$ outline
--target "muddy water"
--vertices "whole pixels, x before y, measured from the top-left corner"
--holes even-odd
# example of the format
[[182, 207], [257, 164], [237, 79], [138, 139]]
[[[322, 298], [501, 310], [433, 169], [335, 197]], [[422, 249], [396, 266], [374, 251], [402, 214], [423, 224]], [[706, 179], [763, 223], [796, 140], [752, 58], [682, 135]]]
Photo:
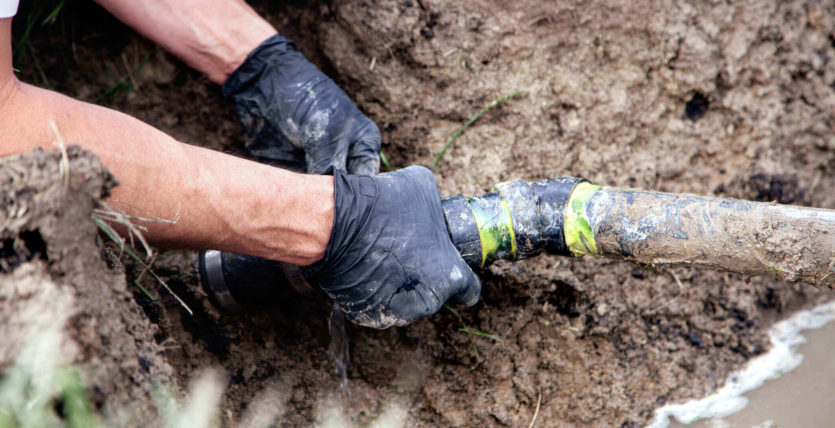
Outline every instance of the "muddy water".
[[724, 426], [730, 428], [741, 427], [801, 427], [816, 428], [831, 427], [835, 425], [835, 361], [832, 357], [832, 353], [835, 348], [835, 322], [831, 322], [824, 327], [804, 333], [808, 342], [798, 347], [798, 353], [804, 356], [803, 361], [799, 367], [747, 394], [750, 403], [741, 411], [721, 419], [702, 420], [690, 425], [690, 427], [707, 427]]
[[[701, 419], [687, 425], [676, 422], [669, 426], [674, 427], [700, 427], [704, 428], [719, 427], [735, 428], [762, 427], [789, 427], [798, 426], [814, 428], [835, 426], [835, 359], [831, 358], [832, 352], [835, 347], [835, 321], [830, 321], [820, 329], [813, 325], [797, 325], [797, 329], [813, 328], [802, 332], [802, 339], [798, 335], [793, 355], [782, 355], [783, 360], [796, 359], [799, 363], [796, 368], [790, 369], [791, 363], [776, 379], [766, 380], [763, 385], [742, 395], [748, 404], [739, 411], [722, 417]], [[831, 318], [833, 302], [816, 308], [816, 311], [827, 307]], [[735, 399], [724, 400], [727, 404]]]

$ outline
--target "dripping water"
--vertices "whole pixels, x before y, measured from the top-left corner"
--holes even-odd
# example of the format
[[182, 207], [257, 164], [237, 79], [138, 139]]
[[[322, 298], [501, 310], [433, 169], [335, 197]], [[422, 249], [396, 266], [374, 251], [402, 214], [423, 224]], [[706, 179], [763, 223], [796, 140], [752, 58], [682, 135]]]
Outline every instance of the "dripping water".
[[330, 343], [328, 353], [333, 362], [334, 368], [334, 372], [338, 377], [340, 381], [340, 386], [343, 393], [348, 393], [348, 386], [347, 369], [349, 362], [349, 339], [347, 335], [345, 319], [344, 315], [338, 304], [334, 303], [331, 309], [329, 320]]

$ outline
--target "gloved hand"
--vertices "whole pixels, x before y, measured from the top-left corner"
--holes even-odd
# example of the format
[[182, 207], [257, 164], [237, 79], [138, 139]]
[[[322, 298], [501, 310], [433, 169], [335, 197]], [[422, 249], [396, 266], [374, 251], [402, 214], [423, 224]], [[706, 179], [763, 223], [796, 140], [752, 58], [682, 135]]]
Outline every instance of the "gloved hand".
[[338, 303], [351, 321], [358, 324], [379, 329], [402, 325], [437, 312], [446, 301], [468, 305], [478, 302], [481, 289], [480, 281], [463, 260], [450, 240], [442, 211], [440, 195], [433, 174], [424, 167], [410, 167], [396, 172], [372, 176], [350, 176], [334, 170], [334, 223], [323, 259], [302, 269], [309, 283], [317, 284]]
[[361, 112], [338, 86], [298, 52], [294, 43], [279, 34], [268, 39], [250, 53], [242, 65], [227, 79], [222, 89], [224, 95], [233, 99], [236, 110], [247, 134], [247, 149], [262, 161], [299, 172], [323, 174], [329, 167], [359, 175], [373, 175], [379, 171], [380, 132], [376, 125]]

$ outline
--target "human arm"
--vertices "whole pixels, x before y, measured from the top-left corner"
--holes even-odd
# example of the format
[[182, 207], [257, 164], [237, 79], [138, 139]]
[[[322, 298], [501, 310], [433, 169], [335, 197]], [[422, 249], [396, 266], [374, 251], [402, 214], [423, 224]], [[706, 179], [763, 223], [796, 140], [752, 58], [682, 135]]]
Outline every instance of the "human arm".
[[336, 173], [339, 178], [338, 197], [334, 177], [301, 175], [183, 144], [126, 115], [23, 84], [13, 76], [11, 65], [10, 20], [0, 20], [0, 156], [25, 152], [34, 147], [53, 148], [55, 137], [49, 124], [54, 122], [65, 144], [77, 144], [97, 154], [120, 181], [109, 201], [130, 213], [144, 217], [179, 218], [175, 224], [148, 224], [147, 238], [158, 245], [191, 249], [212, 248], [304, 265], [317, 261], [305, 274], [338, 301], [355, 322], [379, 328], [404, 324], [437, 311], [446, 300], [470, 305], [478, 299], [480, 284], [450, 243], [440, 208], [440, 195], [430, 171], [424, 170], [357, 178]]
[[53, 121], [66, 145], [77, 144], [97, 154], [120, 182], [110, 199], [115, 206], [137, 216], [166, 219], [177, 218], [177, 223], [149, 223], [146, 238], [161, 246], [183, 248], [211, 248], [253, 255], [300, 265], [307, 265], [321, 258], [328, 240], [333, 214], [332, 178], [301, 175], [179, 142], [152, 127], [126, 115], [104, 108], [82, 102], [19, 82], [12, 73], [11, 18], [0, 21], [0, 156], [22, 153], [35, 147], [54, 148], [55, 136], [49, 123]]
[[340, 170], [363, 175], [376, 174], [379, 169], [380, 134], [377, 126], [362, 113], [336, 84], [299, 53], [294, 43], [277, 34], [276, 30], [241, 0], [96, 0], [124, 22], [223, 86], [223, 94], [232, 99], [247, 135], [247, 149], [261, 161], [292, 170], [320, 174], [332, 166]]
[[190, 66], [206, 75], [214, 82], [222, 85], [233, 71], [237, 69], [251, 52], [265, 40], [277, 33], [276, 29], [242, 0], [95, 0], [102, 6], [123, 22], [176, 56]]

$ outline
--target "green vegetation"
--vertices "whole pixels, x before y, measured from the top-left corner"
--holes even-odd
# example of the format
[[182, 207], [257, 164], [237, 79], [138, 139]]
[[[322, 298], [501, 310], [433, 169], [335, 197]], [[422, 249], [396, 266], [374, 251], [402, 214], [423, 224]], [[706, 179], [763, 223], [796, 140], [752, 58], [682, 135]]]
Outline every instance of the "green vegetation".
[[[125, 408], [119, 409], [112, 415], [116, 420], [103, 419], [93, 405], [85, 387], [83, 371], [62, 359], [62, 342], [64, 338], [64, 329], [71, 315], [70, 300], [58, 298], [53, 303], [51, 313], [34, 319], [26, 326], [28, 334], [13, 365], [0, 373], [0, 428], [93, 428], [109, 426], [124, 426], [126, 420], [147, 419], [147, 414], [140, 417], [130, 407], [130, 403], [125, 403]], [[155, 404], [166, 427], [174, 428], [207, 428], [213, 425], [218, 412], [219, 402], [222, 395], [224, 382], [221, 376], [214, 372], [206, 372], [196, 378], [189, 389], [188, 398], [182, 407], [177, 401], [171, 388], [161, 385], [155, 385]]]
[[[134, 224], [135, 220], [150, 222], [172, 222], [176, 220], [167, 220], [149, 219], [129, 215], [104, 203], [105, 209], [95, 209], [91, 217], [99, 229], [115, 243], [119, 246], [120, 250], [131, 258], [144, 269], [133, 282], [151, 300], [156, 301], [155, 297], [146, 289], [140, 285], [139, 281], [146, 272], [152, 276], [189, 314], [193, 316], [193, 312], [188, 306], [151, 268], [155, 257], [152, 249], [142, 235], [148, 229], [143, 226]], [[145, 261], [133, 251], [134, 243], [134, 237], [141, 243], [147, 255]], [[111, 223], [119, 224], [127, 229], [130, 243], [116, 232]]]
[[122, 57], [126, 68], [128, 68], [128, 72], [120, 78], [114, 84], [107, 88], [92, 101], [97, 104], [102, 103], [111, 103], [120, 95], [129, 93], [137, 89], [138, 85], [135, 78], [149, 60], [156, 49], [152, 49], [145, 53], [138, 65], [131, 70], [128, 67], [127, 61]]
[[[48, 89], [55, 89], [40, 61], [42, 54], [32, 41], [33, 35], [39, 31], [44, 31], [55, 37], [70, 40], [71, 49], [58, 50], [58, 62], [66, 65], [74, 62], [75, 67], [80, 65], [75, 55], [75, 27], [79, 20], [76, 6], [64, 0], [33, 0], [30, 9], [25, 15], [25, 23], [16, 35], [13, 46], [15, 72], [20, 77], [38, 84]], [[96, 95], [91, 101], [95, 103], [110, 104], [119, 97], [134, 91], [138, 88], [137, 76], [153, 55], [157, 52], [157, 48], [143, 48], [144, 53], [133, 68], [123, 53], [122, 60], [125, 69], [124, 74], [110, 66], [105, 70], [110, 80], [115, 82]], [[23, 19], [24, 14], [20, 14], [17, 19]], [[22, 71], [27, 76], [20, 76]], [[53, 57], [57, 54], [53, 52]]]
[[467, 327], [461, 315], [453, 308], [447, 305], [443, 306], [454, 315], [463, 326], [456, 330], [467, 334], [474, 351], [476, 359], [480, 360], [480, 354], [476, 345], [472, 337], [474, 335], [490, 339], [494, 341], [501, 341], [500, 337], [496, 335], [476, 329]]
[[382, 151], [380, 153], [380, 158], [382, 165], [386, 168], [387, 172], [392, 172], [393, 170], [392, 166], [391, 165], [387, 159]]
[[79, 428], [96, 427], [100, 425], [84, 390], [81, 375], [77, 369], [67, 365], [60, 359], [63, 328], [70, 315], [68, 300], [58, 297], [53, 302], [53, 310], [50, 314], [35, 318], [27, 326], [26, 342], [22, 345], [14, 364], [0, 374], [0, 428], [27, 427], [60, 427]]
[[526, 93], [528, 89], [521, 89], [497, 99], [493, 101], [480, 110], [465, 123], [449, 140], [433, 162], [433, 166], [437, 166], [447, 151], [451, 146], [463, 133], [469, 127], [488, 111], [505, 101], [513, 97]]
[[[38, 72], [45, 86], [52, 87], [39, 63], [34, 49], [29, 42], [32, 32], [39, 20], [41, 26], [46, 26], [54, 24], [65, 5], [66, 0], [55, 1], [33, 0], [30, 11], [26, 17], [26, 23], [23, 32], [18, 39], [13, 48], [15, 64], [20, 64], [26, 53], [30, 54], [33, 60], [33, 64]], [[45, 14], [46, 15], [41, 21], [40, 18]]]
[[501, 341], [501, 338], [496, 335], [478, 330], [465, 327], [460, 327], [458, 331], [487, 338], [496, 341]]

